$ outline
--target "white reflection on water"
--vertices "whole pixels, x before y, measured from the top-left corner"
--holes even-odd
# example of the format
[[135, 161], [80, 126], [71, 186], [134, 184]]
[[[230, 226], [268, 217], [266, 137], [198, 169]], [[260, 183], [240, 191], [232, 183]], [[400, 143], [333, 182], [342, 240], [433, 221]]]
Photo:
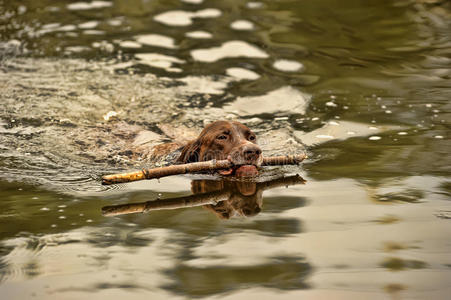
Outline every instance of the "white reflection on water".
[[226, 70], [226, 74], [239, 80], [255, 80], [261, 77], [260, 76], [260, 75], [250, 70], [242, 68], [229, 68]]
[[[309, 100], [310, 96], [290, 86], [285, 86], [261, 96], [243, 97], [239, 97], [233, 102], [225, 106], [226, 111], [235, 111], [242, 116], [248, 116], [262, 114], [266, 113], [270, 114], [285, 113], [295, 113], [304, 114]], [[283, 99], [283, 101], [279, 100]]]
[[136, 58], [140, 59], [140, 63], [148, 65], [152, 67], [165, 69], [170, 72], [180, 72], [183, 71], [179, 68], [172, 68], [173, 64], [181, 64], [185, 63], [185, 61], [171, 56], [155, 53], [142, 53], [140, 54], [136, 54]]
[[221, 11], [217, 9], [213, 8], [208, 8], [206, 9], [200, 10], [196, 12], [192, 12], [179, 10], [165, 12], [155, 16], [154, 20], [169, 26], [188, 26], [192, 24], [194, 18], [213, 18], [221, 16]]
[[247, 3], [246, 6], [251, 9], [258, 9], [263, 7], [263, 4], [264, 3], [255, 1], [251, 1]]
[[204, 1], [202, 0], [180, 0], [183, 2], [191, 4], [200, 4]]
[[84, 29], [83, 34], [88, 35], [101, 35], [105, 34], [105, 31], [97, 30], [85, 30]]
[[238, 20], [231, 23], [230, 27], [235, 30], [249, 31], [254, 29], [254, 25], [252, 22], [245, 20]]
[[313, 146], [324, 142], [328, 139], [341, 140], [357, 136], [362, 137], [369, 136], [376, 133], [380, 133], [393, 130], [398, 130], [403, 128], [401, 126], [389, 125], [381, 125], [377, 127], [370, 127], [366, 124], [362, 123], [346, 121], [332, 121], [334, 122], [329, 122], [323, 126], [317, 129], [307, 133], [300, 131], [294, 131], [294, 136], [301, 140], [305, 145], [309, 146]]
[[90, 2], [78, 2], [72, 3], [67, 5], [67, 9], [70, 10], [87, 10], [103, 8], [112, 6], [113, 4], [112, 2], [104, 1], [94, 1]]
[[55, 28], [55, 31], [73, 31], [77, 28], [76, 27], [75, 25], [65, 25], [57, 28]]
[[185, 33], [186, 36], [191, 38], [198, 39], [209, 39], [213, 37], [214, 36], [210, 33], [206, 31], [193, 31]]
[[120, 47], [127, 48], [135, 48], [133, 49], [141, 48], [142, 46], [142, 44], [132, 41], [121, 41], [119, 44]]
[[227, 86], [227, 81], [216, 81], [211, 78], [207, 76], [189, 76], [178, 80], [186, 84], [177, 88], [180, 90], [186, 92], [197, 93], [214, 94], [218, 95], [223, 93]]
[[273, 65], [274, 68], [281, 71], [288, 72], [296, 72], [304, 69], [304, 66], [300, 63], [296, 61], [289, 60], [283, 59], [279, 59], [281, 60], [276, 60]]
[[173, 49], [178, 48], [175, 44], [174, 39], [170, 37], [158, 34], [148, 34], [144, 35], [139, 35], [135, 37], [136, 41], [141, 44], [166, 48]]
[[78, 28], [83, 29], [92, 29], [98, 26], [99, 24], [99, 22], [97, 21], [87, 21], [89, 22], [85, 22], [78, 25]]
[[221, 46], [207, 49], [196, 49], [191, 51], [191, 55], [195, 60], [203, 62], [214, 62], [226, 58], [240, 57], [259, 58], [267, 58], [269, 57], [267, 53], [257, 47], [246, 42], [236, 40], [238, 41], [229, 41], [222, 44]]
[[64, 49], [65, 53], [69, 54], [72, 53], [80, 53], [85, 51], [89, 51], [90, 49], [89, 47], [81, 46], [69, 46], [71, 47], [67, 47]]

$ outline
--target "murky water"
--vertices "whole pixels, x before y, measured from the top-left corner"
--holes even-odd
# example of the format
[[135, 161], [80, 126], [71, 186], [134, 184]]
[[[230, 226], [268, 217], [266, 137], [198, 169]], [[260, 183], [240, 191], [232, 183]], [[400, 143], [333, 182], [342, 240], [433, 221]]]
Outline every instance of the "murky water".
[[[89, 299], [93, 298], [166, 299], [216, 298], [227, 299], [296, 299], [302, 296], [313, 299], [447, 299], [451, 292], [451, 183], [450, 179], [451, 9], [448, 1], [420, 0], [368, 1], [218, 1], [200, 0], [148, 1], [144, 0], [74, 1], [0, 1], [0, 196], [0, 294], [2, 299]], [[266, 156], [307, 150], [310, 158], [300, 167], [283, 167], [266, 170], [257, 183], [220, 180], [213, 176], [173, 176], [165, 179], [106, 187], [99, 184], [101, 175], [159, 165], [167, 160], [152, 158], [151, 146], [170, 141], [188, 141], [205, 125], [217, 119], [239, 120], [254, 129]], [[145, 209], [147, 213], [102, 215], [104, 206], [121, 213], [125, 209]]]

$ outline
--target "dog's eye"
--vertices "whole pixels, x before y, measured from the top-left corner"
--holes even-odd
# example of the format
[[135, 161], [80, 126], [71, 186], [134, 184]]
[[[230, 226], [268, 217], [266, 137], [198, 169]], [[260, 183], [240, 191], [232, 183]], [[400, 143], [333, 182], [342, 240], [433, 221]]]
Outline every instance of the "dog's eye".
[[257, 138], [255, 136], [251, 135], [250, 137], [249, 135], [249, 140], [252, 141], [253, 141]]
[[227, 139], [227, 136], [225, 135], [221, 135], [217, 136], [218, 141], [219, 140], [223, 140]]

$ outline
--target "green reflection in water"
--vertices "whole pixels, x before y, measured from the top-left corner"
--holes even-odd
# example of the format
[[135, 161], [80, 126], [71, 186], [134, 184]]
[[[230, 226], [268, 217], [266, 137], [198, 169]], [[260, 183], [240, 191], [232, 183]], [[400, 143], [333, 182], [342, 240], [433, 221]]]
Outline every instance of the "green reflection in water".
[[422, 261], [414, 260], [406, 260], [399, 258], [398, 258], [392, 257], [394, 258], [389, 258], [385, 260], [380, 265], [392, 271], [401, 271], [407, 269], [422, 269], [427, 267], [427, 263]]
[[166, 271], [167, 275], [176, 283], [163, 287], [179, 294], [188, 295], [195, 297], [205, 296], [230, 292], [236, 289], [258, 286], [285, 290], [296, 289], [305, 289], [310, 287], [305, 281], [312, 270], [311, 266], [301, 259], [292, 257], [279, 257], [273, 259], [273, 261], [266, 264], [251, 266], [240, 266], [232, 267], [216, 266], [203, 268], [199, 268], [183, 265], [171, 270]]

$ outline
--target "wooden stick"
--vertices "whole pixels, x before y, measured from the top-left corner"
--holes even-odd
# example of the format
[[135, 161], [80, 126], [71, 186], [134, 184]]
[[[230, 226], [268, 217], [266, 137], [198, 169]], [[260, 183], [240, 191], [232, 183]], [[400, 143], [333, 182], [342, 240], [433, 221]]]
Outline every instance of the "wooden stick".
[[297, 165], [307, 157], [305, 153], [298, 155], [274, 156], [272, 157], [266, 157], [263, 159], [262, 166], [266, 166], [285, 165]]
[[[114, 216], [137, 213], [147, 213], [154, 210], [165, 210], [183, 208], [200, 206], [210, 204], [214, 205], [222, 201], [228, 200], [232, 196], [232, 191], [228, 189], [186, 196], [166, 199], [161, 199], [138, 203], [133, 203], [110, 206], [106, 206], [102, 208], [102, 214], [105, 216]], [[279, 187], [300, 184], [304, 184], [306, 181], [299, 175], [292, 176], [281, 178], [266, 182], [255, 183], [257, 186], [256, 191], [261, 190], [263, 191]]]
[[[233, 163], [228, 160], [211, 160], [209, 161], [192, 163], [175, 165], [150, 169], [144, 169], [136, 172], [108, 175], [102, 176], [102, 185], [108, 185], [136, 181], [146, 179], [154, 179], [174, 175], [207, 171], [233, 168]], [[262, 166], [285, 165], [289, 165], [298, 164], [307, 157], [304, 153], [299, 155], [267, 157], [263, 158]]]

